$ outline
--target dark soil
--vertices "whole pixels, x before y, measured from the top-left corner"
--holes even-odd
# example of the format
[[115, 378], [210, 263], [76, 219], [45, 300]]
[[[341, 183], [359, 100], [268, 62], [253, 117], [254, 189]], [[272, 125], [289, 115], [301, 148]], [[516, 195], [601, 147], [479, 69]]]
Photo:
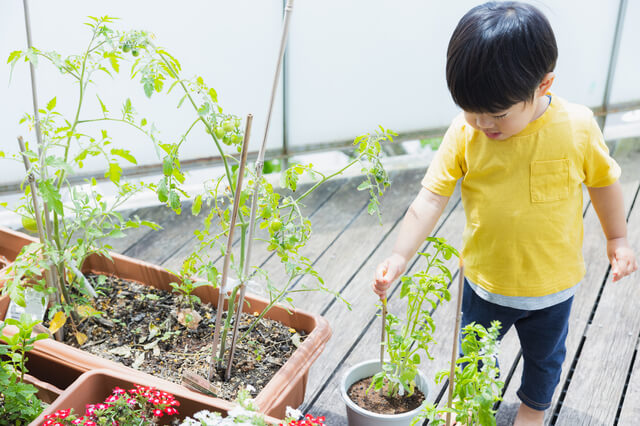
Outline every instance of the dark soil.
[[367, 392], [371, 383], [371, 377], [356, 382], [349, 388], [347, 393], [350, 399], [361, 408], [379, 414], [399, 414], [410, 411], [420, 406], [425, 399], [424, 395], [420, 390], [416, 389], [413, 395], [409, 397], [404, 396], [400, 396], [392, 398], [387, 396], [387, 389], [386, 384], [380, 392], [376, 392], [373, 388]]
[[[95, 308], [103, 313], [101, 317], [94, 317], [83, 321], [78, 329], [89, 337], [87, 341], [80, 347], [72, 333], [67, 333], [65, 343], [99, 356], [180, 384], [184, 373], [193, 373], [207, 378], [215, 325], [216, 308], [208, 304], [196, 304], [194, 308], [202, 318], [195, 330], [189, 330], [178, 321], [179, 297], [175, 294], [116, 278], [108, 277], [105, 283], [98, 284], [98, 277], [89, 275], [89, 279], [101, 295], [95, 301]], [[229, 400], [235, 399], [238, 390], [250, 384], [259, 392], [289, 358], [296, 348], [294, 341], [305, 337], [304, 332], [293, 330], [278, 322], [263, 318], [248, 336], [238, 344], [235, 352], [231, 379], [227, 382], [216, 380], [212, 382], [218, 397]], [[253, 316], [242, 313], [239, 329], [239, 337], [257, 319]], [[228, 336], [227, 350], [230, 345], [231, 331]]]

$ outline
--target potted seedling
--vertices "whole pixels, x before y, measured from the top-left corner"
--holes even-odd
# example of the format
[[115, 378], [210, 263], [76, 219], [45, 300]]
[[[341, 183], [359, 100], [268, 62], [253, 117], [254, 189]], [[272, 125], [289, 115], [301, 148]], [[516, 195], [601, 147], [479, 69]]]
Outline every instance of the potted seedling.
[[[38, 340], [46, 338], [48, 334], [32, 334], [33, 328], [40, 321], [33, 321], [27, 314], [23, 314], [20, 320], [7, 318], [0, 326], [0, 349], [0, 425], [25, 425], [37, 417], [44, 407], [42, 401], [36, 396], [40, 390], [30, 382], [26, 365], [28, 360], [27, 352], [33, 349], [33, 344]], [[17, 332], [7, 336], [3, 332], [6, 326], [12, 326], [17, 328]], [[39, 383], [45, 384], [36, 380], [30, 380]]]
[[[500, 322], [494, 320], [488, 330], [480, 324], [472, 323], [464, 327], [462, 331], [462, 350], [464, 355], [456, 360], [453, 382], [452, 402], [451, 407], [437, 407], [432, 404], [427, 405], [414, 420], [412, 425], [418, 424], [427, 418], [430, 425], [444, 425], [446, 416], [449, 412], [457, 424], [491, 426], [496, 426], [494, 405], [501, 399], [501, 394], [504, 383], [498, 380], [499, 370], [497, 366]], [[436, 383], [442, 383], [446, 377], [450, 379], [450, 370], [443, 370], [436, 375]]]
[[390, 313], [386, 314], [384, 349], [386, 356], [383, 363], [378, 359], [363, 362], [349, 369], [343, 377], [340, 390], [347, 407], [347, 415], [350, 426], [367, 425], [409, 425], [414, 417], [417, 416], [429, 396], [429, 389], [427, 377], [417, 369], [424, 356], [432, 360], [428, 347], [434, 343], [433, 335], [435, 326], [431, 313], [439, 303], [450, 300], [448, 285], [451, 280], [451, 273], [442, 261], [458, 255], [456, 249], [449, 245], [441, 238], [430, 237], [426, 240], [431, 243], [432, 252], [420, 253], [427, 261], [426, 267], [417, 273], [402, 277], [400, 299], [406, 301], [406, 314], [402, 319]]

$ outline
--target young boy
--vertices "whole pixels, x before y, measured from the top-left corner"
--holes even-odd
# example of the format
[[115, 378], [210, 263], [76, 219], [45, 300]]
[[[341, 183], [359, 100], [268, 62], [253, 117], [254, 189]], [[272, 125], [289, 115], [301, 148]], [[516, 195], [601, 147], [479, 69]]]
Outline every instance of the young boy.
[[582, 250], [582, 183], [586, 185], [607, 239], [607, 250], [614, 282], [637, 270], [637, 260], [627, 240], [624, 207], [619, 179], [620, 168], [610, 156], [592, 113], [585, 107], [569, 103], [549, 92], [555, 76], [553, 72], [557, 56], [555, 37], [547, 19], [533, 6], [516, 2], [492, 3], [474, 7], [461, 19], [450, 40], [446, 68], [447, 82], [454, 101], [464, 112], [451, 123], [439, 150], [422, 181], [422, 188], [403, 219], [392, 255], [379, 265], [375, 273], [374, 292], [384, 299], [388, 287], [405, 271], [408, 262], [433, 229], [459, 179], [466, 221], [462, 254], [466, 275], [463, 299], [463, 326], [473, 321], [488, 327], [491, 320], [501, 320], [503, 334], [515, 325], [523, 351], [524, 367], [519, 395], [521, 402], [515, 425], [541, 425], [560, 376], [572, 299], [585, 272]]

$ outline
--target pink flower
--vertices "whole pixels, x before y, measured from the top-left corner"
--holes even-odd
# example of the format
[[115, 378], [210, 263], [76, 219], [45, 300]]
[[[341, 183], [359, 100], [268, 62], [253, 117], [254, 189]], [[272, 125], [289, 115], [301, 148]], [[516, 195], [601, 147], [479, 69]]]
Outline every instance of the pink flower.
[[86, 420], [85, 417], [80, 417], [74, 420], [70, 422], [73, 424], [76, 425], [81, 425]]
[[121, 395], [126, 393], [126, 391], [125, 390], [118, 387], [115, 387], [113, 390], [113, 394], [116, 395]]

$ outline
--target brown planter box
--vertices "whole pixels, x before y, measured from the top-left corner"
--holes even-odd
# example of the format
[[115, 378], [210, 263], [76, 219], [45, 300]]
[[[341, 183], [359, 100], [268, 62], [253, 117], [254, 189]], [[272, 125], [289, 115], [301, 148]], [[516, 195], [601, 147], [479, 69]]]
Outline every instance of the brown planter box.
[[[110, 395], [116, 386], [125, 389], [132, 389], [135, 384], [146, 386], [153, 386], [161, 390], [172, 393], [180, 403], [178, 410], [179, 414], [174, 416], [163, 416], [163, 422], [176, 418], [183, 419], [205, 409], [211, 411], [221, 413], [224, 417], [234, 405], [226, 401], [219, 400], [215, 405], [211, 405], [210, 398], [206, 398], [201, 394], [184, 389], [176, 392], [158, 386], [151, 380], [141, 377], [132, 378], [128, 375], [120, 372], [104, 369], [97, 369], [83, 374], [31, 423], [30, 426], [38, 426], [42, 424], [46, 415], [51, 414], [58, 410], [73, 408], [75, 413], [84, 414], [85, 408], [87, 404], [101, 403]], [[265, 420], [273, 424], [280, 423], [277, 419], [265, 416]]]
[[[278, 418], [284, 418], [287, 405], [296, 408], [303, 403], [309, 371], [310, 367], [321, 353], [331, 335], [331, 331], [328, 322], [320, 316], [296, 309], [288, 311], [284, 308], [275, 305], [265, 316], [280, 322], [289, 327], [307, 332], [308, 336], [255, 399], [262, 413]], [[169, 283], [178, 281], [178, 278], [159, 266], [117, 254], [111, 252], [112, 260], [96, 255], [90, 256], [83, 265], [82, 271], [116, 276], [167, 291], [172, 291]], [[34, 351], [46, 354], [83, 371], [105, 368], [126, 374], [130, 377], [140, 377], [155, 381], [156, 386], [174, 394], [187, 390], [185, 387], [144, 373], [94, 355], [51, 339], [36, 341]], [[193, 292], [205, 303], [217, 304], [219, 291], [210, 287], [199, 287]], [[246, 299], [250, 306], [245, 305], [242, 309], [248, 312], [260, 311], [269, 304], [267, 300], [247, 294]], [[7, 233], [4, 228], [0, 228], [0, 241], [9, 247], [14, 232]], [[14, 240], [16, 244], [27, 243], [35, 240], [21, 233], [21, 239]], [[211, 404], [220, 403], [221, 399], [203, 396], [211, 401]]]

